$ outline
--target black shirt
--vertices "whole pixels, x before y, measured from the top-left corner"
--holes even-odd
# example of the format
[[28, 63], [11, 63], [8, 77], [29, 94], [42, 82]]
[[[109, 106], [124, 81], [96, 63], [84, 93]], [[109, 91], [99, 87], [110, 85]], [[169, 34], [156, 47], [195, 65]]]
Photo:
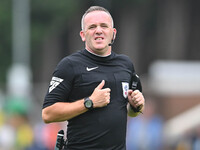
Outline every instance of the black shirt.
[[44, 108], [53, 104], [57, 102], [73, 102], [80, 99], [90, 96], [95, 88], [97, 87], [102, 80], [105, 80], [105, 84], [103, 88], [107, 88], [107, 87], [111, 89], [110, 98], [110, 102], [107, 106], [100, 108], [96, 108], [69, 120], [68, 119], [67, 140], [68, 138], [67, 150], [126, 150], [125, 146], [127, 117], [127, 91], [131, 83], [133, 73], [135, 73], [133, 65], [129, 57], [112, 52], [109, 56], [103, 57], [95, 55], [86, 50], [81, 50], [71, 55], [66, 57], [60, 61], [55, 70], [44, 102], [43, 107]]

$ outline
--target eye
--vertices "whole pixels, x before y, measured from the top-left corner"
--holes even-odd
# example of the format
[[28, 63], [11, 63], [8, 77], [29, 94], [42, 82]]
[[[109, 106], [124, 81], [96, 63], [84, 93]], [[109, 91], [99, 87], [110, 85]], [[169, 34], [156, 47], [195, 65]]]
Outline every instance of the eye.
[[108, 26], [104, 25], [100, 27], [104, 28], [108, 28]]
[[107, 28], [109, 27], [105, 24], [102, 24], [101, 27], [103, 28]]
[[97, 26], [94, 25], [91, 25], [91, 27], [90, 25], [88, 29], [93, 29]]

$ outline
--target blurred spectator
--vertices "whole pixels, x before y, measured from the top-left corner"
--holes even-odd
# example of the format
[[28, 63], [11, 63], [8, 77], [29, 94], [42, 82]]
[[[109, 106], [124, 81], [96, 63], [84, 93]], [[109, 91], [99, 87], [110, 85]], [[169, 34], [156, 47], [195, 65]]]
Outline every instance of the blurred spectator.
[[48, 149], [44, 142], [45, 140], [43, 135], [44, 125], [43, 123], [39, 123], [37, 124], [36, 124], [33, 130], [34, 134], [34, 140], [32, 144], [28, 149], [29, 150], [48, 150]]
[[66, 128], [66, 123], [64, 127], [62, 123], [57, 123], [47, 124], [47, 125], [42, 122], [35, 123], [34, 129], [32, 126], [29, 121], [30, 117], [29, 119], [28, 113], [30, 113], [29, 105], [25, 100], [18, 97], [8, 97], [8, 99], [6, 99], [5, 103], [1, 105], [0, 112], [0, 150], [50, 150], [54, 149], [56, 141], [58, 131], [62, 129], [62, 128]]
[[55, 123], [47, 124], [47, 125], [42, 122], [37, 124], [36, 125], [34, 129], [34, 140], [33, 144], [26, 150], [53, 150], [55, 147], [56, 140], [58, 131], [62, 128], [60, 123]]
[[150, 99], [148, 99], [147, 98], [146, 103], [144, 114], [141, 114], [139, 117], [135, 118], [129, 118], [127, 131], [128, 130], [129, 130], [127, 133], [127, 150], [161, 150], [162, 148], [162, 139], [163, 135], [162, 134], [163, 128], [163, 124], [162, 117], [161, 117], [155, 113], [155, 106], [156, 108], [155, 102]]
[[19, 119], [17, 120], [20, 121], [20, 122], [17, 127], [16, 132], [16, 147], [18, 147], [20, 149], [26, 149], [32, 145], [33, 141], [33, 133], [32, 128], [27, 120], [26, 116], [21, 116], [23, 115], [19, 116], [15, 119]]
[[0, 149], [3, 150], [12, 150], [12, 149], [14, 150], [15, 138], [15, 131], [14, 129], [10, 124], [6, 123], [4, 125], [0, 126]]
[[0, 107], [0, 127], [3, 125], [4, 121], [4, 114], [2, 110], [1, 109]]
[[47, 146], [49, 150], [51, 150], [55, 148], [56, 140], [58, 131], [59, 131], [61, 127], [60, 124], [56, 123], [50, 123], [52, 124], [45, 125], [45, 126], [43, 134], [45, 141], [44, 141], [46, 146]]
[[[191, 145], [191, 141], [188, 139], [180, 139], [180, 141], [179, 141], [174, 149], [175, 150], [192, 150]], [[184, 138], [184, 137], [183, 136], [183, 138]]]
[[195, 135], [194, 133], [193, 143], [193, 147], [192, 145], [193, 149], [191, 150], [200, 150], [200, 125], [196, 130]]
[[26, 149], [32, 144], [33, 140], [33, 135], [32, 128], [30, 124], [27, 116], [28, 108], [27, 104], [21, 99], [17, 98], [16, 99], [12, 97], [6, 100], [6, 104], [4, 105], [4, 109], [6, 116], [4, 116], [4, 120], [3, 124], [0, 128], [0, 149], [3, 150], [24, 150]]

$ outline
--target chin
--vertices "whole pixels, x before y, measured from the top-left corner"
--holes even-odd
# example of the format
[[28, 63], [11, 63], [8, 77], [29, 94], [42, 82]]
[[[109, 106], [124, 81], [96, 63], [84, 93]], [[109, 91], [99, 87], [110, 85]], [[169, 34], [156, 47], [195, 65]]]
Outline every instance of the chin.
[[95, 49], [100, 50], [105, 50], [106, 48], [105, 44], [104, 46], [94, 46]]
[[104, 48], [96, 47], [95, 49], [99, 51], [104, 50]]

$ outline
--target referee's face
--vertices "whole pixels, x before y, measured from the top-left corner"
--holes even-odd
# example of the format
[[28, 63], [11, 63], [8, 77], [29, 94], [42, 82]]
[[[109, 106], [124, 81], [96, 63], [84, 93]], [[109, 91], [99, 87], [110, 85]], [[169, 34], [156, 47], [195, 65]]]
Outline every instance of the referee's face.
[[109, 46], [109, 42], [110, 44], [113, 38], [113, 34], [116, 35], [116, 30], [114, 27], [113, 29], [112, 20], [110, 16], [110, 15], [103, 11], [94, 11], [87, 14], [84, 19], [84, 28], [80, 33], [80, 35], [82, 39], [85, 43], [86, 49], [92, 52], [102, 56], [109, 55], [111, 52], [111, 46]]

